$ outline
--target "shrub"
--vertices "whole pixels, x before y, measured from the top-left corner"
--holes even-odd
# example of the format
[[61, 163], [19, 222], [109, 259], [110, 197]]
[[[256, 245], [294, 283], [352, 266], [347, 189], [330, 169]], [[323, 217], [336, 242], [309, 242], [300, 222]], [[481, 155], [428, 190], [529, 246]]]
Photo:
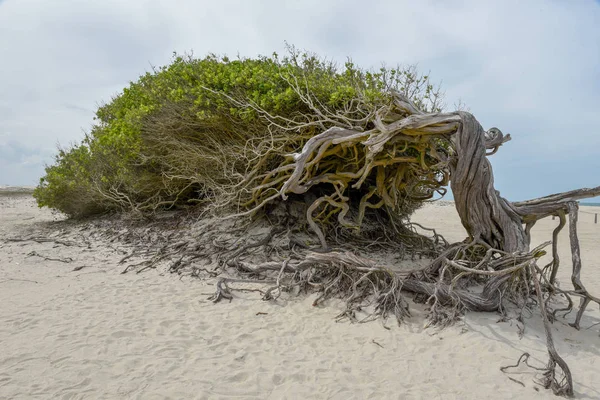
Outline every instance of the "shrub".
[[[175, 55], [171, 64], [144, 74], [96, 112], [96, 124], [81, 144], [59, 151], [54, 164], [46, 168], [46, 172], [34, 194], [39, 205], [57, 209], [73, 217], [81, 217], [114, 210], [150, 213], [158, 209], [202, 204], [242, 211], [257, 209], [270, 202], [285, 180], [285, 173], [268, 174], [289, 162], [289, 154], [296, 152], [312, 137], [331, 127], [347, 124], [354, 129], [370, 129], [373, 125], [375, 112], [393, 100], [392, 91], [400, 91], [425, 110], [434, 111], [439, 109], [440, 92], [431, 84], [428, 76], [419, 75], [414, 68], [382, 68], [377, 71], [365, 71], [347, 61], [342, 68], [317, 56], [292, 50], [284, 59], [277, 56], [233, 60], [213, 55], [200, 59]], [[422, 180], [416, 170], [398, 190], [405, 194], [396, 197], [394, 208], [407, 215], [423, 200], [411, 198], [409, 191], [418, 191]], [[360, 201], [377, 182], [375, 172], [361, 190], [349, 194], [353, 201]], [[323, 162], [323, 172], [349, 160], [332, 154], [338, 161]], [[405, 155], [413, 157], [426, 157], [413, 147], [406, 147]], [[358, 159], [365, 156], [364, 151], [353, 149], [350, 156]], [[322, 196], [324, 185], [318, 185], [311, 192]]]

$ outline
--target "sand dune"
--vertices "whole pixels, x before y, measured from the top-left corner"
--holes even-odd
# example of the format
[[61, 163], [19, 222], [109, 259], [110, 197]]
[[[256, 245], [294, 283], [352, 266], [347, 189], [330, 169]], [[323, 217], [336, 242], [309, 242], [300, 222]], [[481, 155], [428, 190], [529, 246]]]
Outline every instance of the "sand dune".
[[[0, 399], [306, 399], [484, 399], [531, 399], [554, 398], [552, 394], [534, 383], [537, 373], [522, 366], [509, 375], [500, 372], [499, 367], [513, 363], [527, 350], [540, 367], [547, 361], [543, 327], [535, 314], [527, 322], [525, 334], [520, 340], [516, 321], [500, 322], [497, 314], [468, 314], [461, 323], [441, 331], [425, 327], [423, 306], [413, 305], [414, 317], [401, 326], [389, 322], [387, 330], [379, 321], [366, 324], [335, 323], [334, 318], [341, 306], [333, 302], [322, 308], [311, 307], [312, 298], [303, 297], [277, 303], [262, 302], [253, 292], [229, 303], [212, 304], [207, 298], [215, 281], [176, 277], [160, 271], [121, 275], [122, 266], [116, 264], [123, 255], [100, 240], [87, 245], [78, 226], [52, 222], [61, 219], [46, 210], [39, 210], [28, 195], [0, 195]], [[600, 399], [600, 325], [585, 329], [600, 322], [600, 312], [591, 306], [578, 332], [559, 320], [553, 326], [557, 348], [572, 369], [577, 398]], [[590, 290], [600, 294], [600, 225], [593, 224], [593, 216], [582, 213], [580, 227], [584, 267], [583, 277]], [[417, 220], [436, 227], [452, 241], [466, 237], [452, 206], [429, 206], [416, 214]], [[534, 232], [536, 242], [548, 240], [554, 221], [541, 221]], [[561, 237], [562, 280], [568, 283], [568, 237]], [[57, 237], [77, 243], [10, 241], [6, 239], [37, 236], [48, 238]]]

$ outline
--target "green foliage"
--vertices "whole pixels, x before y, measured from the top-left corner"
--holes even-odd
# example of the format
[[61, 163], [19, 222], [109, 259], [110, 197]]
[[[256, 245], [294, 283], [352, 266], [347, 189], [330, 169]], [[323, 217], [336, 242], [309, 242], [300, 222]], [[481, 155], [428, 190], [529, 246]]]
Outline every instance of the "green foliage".
[[84, 144], [66, 150], [59, 149], [55, 165], [46, 168], [46, 176], [40, 179], [40, 184], [34, 191], [34, 196], [37, 200], [39, 206], [46, 206], [60, 210], [69, 215], [76, 216], [93, 214], [103, 210], [105, 206], [94, 190], [90, 177], [93, 161], [89, 147]]
[[[96, 112], [96, 125], [82, 143], [69, 149], [59, 151], [54, 164], [46, 168], [46, 172], [34, 194], [39, 205], [57, 209], [75, 218], [113, 210], [151, 212], [161, 208], [188, 206], [207, 201], [242, 207], [245, 200], [243, 190], [236, 193], [233, 189], [243, 183], [252, 163], [264, 163], [266, 168], [279, 165], [286, 153], [296, 152], [309, 137], [320, 132], [314, 125], [288, 132], [279, 128], [280, 140], [264, 141], [274, 132], [273, 121], [282, 121], [282, 125], [312, 121], [320, 118], [319, 112], [332, 113], [340, 112], [348, 118], [360, 119], [390, 101], [390, 90], [403, 92], [424, 109], [438, 109], [439, 93], [426, 76], [418, 75], [413, 68], [382, 68], [378, 71], [364, 71], [349, 61], [341, 68], [316, 56], [291, 50], [287, 57], [281, 58], [277, 55], [252, 59], [232, 59], [210, 55], [200, 59], [174, 54], [172, 63], [143, 75]], [[324, 127], [336, 124], [325, 122]]]

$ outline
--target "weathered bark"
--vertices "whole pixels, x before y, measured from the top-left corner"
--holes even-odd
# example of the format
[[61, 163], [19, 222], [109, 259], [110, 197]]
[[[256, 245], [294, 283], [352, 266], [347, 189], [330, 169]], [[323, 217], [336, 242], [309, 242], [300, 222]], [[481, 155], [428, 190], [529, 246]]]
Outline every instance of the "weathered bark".
[[444, 304], [451, 304], [454, 302], [460, 302], [467, 310], [472, 311], [493, 312], [500, 309], [502, 301], [500, 288], [510, 277], [509, 273], [496, 279], [491, 280], [492, 284], [485, 287], [481, 293], [475, 293], [470, 291], [453, 289], [450, 285], [429, 283], [418, 279], [408, 279], [403, 282], [403, 289], [412, 292], [432, 297], [433, 295], [440, 302]]
[[529, 239], [522, 225], [522, 220], [506, 200], [501, 197], [494, 187], [492, 167], [486, 156], [486, 149], [496, 147], [510, 139], [510, 136], [504, 137], [498, 129], [490, 130], [490, 134], [486, 136], [482, 127], [470, 113], [460, 112], [461, 123], [454, 136], [454, 141], [456, 148], [456, 153], [450, 164], [451, 185], [455, 200], [456, 207], [463, 225], [471, 237], [480, 239], [495, 248], [509, 252], [527, 251], [529, 247]]
[[515, 210], [522, 218], [524, 222], [540, 219], [552, 215], [556, 215], [561, 211], [568, 213], [568, 209], [567, 204], [571, 202], [575, 202], [582, 199], [600, 196], [600, 186], [592, 188], [584, 188], [561, 193], [554, 194], [539, 198], [518, 202], [511, 203]]

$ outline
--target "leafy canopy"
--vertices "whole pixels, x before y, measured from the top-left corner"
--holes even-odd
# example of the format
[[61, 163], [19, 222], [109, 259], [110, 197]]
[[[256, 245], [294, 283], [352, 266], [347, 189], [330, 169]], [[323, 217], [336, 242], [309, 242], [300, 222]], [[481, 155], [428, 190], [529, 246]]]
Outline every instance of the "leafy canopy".
[[[377, 71], [364, 71], [348, 60], [341, 68], [312, 54], [301, 53], [292, 48], [286, 58], [277, 56], [238, 59], [209, 55], [200, 59], [175, 54], [170, 64], [146, 73], [97, 110], [94, 127], [79, 144], [59, 151], [34, 193], [39, 205], [57, 209], [75, 218], [110, 211], [150, 212], [163, 208], [188, 206], [202, 203], [248, 209], [261, 201], [253, 187], [261, 184], [256, 179], [285, 161], [286, 154], [298, 151], [309, 138], [321, 132], [312, 122], [337, 113], [355, 121], [364, 120], [362, 128], [367, 129], [372, 112], [390, 101], [390, 90], [400, 91], [412, 99], [421, 109], [438, 110], [440, 95], [427, 76], [418, 74], [414, 68], [382, 68]], [[280, 129], [293, 123], [299, 126], [306, 122], [306, 127], [292, 130]], [[340, 122], [326, 119], [320, 126], [326, 128]], [[281, 126], [274, 126], [273, 121], [282, 121]]]

